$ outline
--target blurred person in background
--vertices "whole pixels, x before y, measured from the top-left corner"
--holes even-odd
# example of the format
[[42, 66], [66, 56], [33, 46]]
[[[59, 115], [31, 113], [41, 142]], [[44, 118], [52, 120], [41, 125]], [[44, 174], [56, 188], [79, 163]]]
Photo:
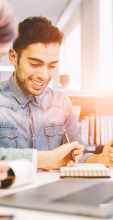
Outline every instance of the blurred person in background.
[[[17, 34], [17, 28], [15, 19], [11, 6], [4, 0], [0, 0], [0, 58], [4, 55], [6, 55], [9, 49], [12, 45], [12, 41], [16, 38]], [[6, 178], [7, 176], [7, 172], [9, 169], [9, 167], [5, 161], [0, 161], [0, 180], [2, 180]]]
[[9, 49], [12, 45], [12, 41], [16, 38], [17, 34], [17, 28], [15, 19], [11, 6], [4, 0], [0, 0], [0, 57], [3, 57], [1, 56], [6, 55]]

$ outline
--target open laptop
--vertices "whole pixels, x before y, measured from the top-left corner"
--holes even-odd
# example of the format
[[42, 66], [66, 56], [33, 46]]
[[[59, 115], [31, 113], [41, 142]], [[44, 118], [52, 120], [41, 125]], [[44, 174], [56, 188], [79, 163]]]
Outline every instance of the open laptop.
[[75, 178], [67, 178], [48, 184], [35, 188], [28, 190], [20, 192], [0, 198], [0, 205], [2, 206], [6, 206], [22, 208], [28, 209], [48, 211], [64, 213], [80, 215], [92, 216], [103, 217], [107, 217], [112, 216], [113, 212], [113, 183], [112, 181], [104, 182], [99, 182], [101, 181], [95, 179]]

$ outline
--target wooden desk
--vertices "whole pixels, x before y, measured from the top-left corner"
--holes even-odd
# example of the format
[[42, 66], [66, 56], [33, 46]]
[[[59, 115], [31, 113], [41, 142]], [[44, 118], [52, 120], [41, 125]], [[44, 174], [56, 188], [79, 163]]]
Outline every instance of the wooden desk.
[[[12, 208], [0, 206], [0, 215], [5, 214], [11, 214], [15, 215], [15, 219], [14, 220], [51, 220], [103, 220], [103, 219], [91, 217], [79, 216], [65, 214], [46, 212], [29, 210], [14, 208]], [[41, 171], [37, 172], [36, 178], [34, 183], [26, 186], [23, 186], [18, 189], [8, 189], [7, 191], [5, 190], [0, 190], [0, 194], [1, 196], [3, 195], [10, 194], [13, 192], [18, 192], [20, 191], [29, 189], [35, 187], [40, 186], [44, 184], [56, 181], [61, 179], [60, 178], [59, 171], [52, 171], [46, 172], [44, 171], [40, 172]], [[110, 181], [113, 180], [113, 169], [111, 170], [112, 176], [112, 178], [110, 179], [106, 179], [106, 181]], [[109, 219], [113, 219], [113, 218], [111, 218]], [[102, 182], [102, 179], [101, 180]], [[105, 182], [105, 179], [104, 180]]]

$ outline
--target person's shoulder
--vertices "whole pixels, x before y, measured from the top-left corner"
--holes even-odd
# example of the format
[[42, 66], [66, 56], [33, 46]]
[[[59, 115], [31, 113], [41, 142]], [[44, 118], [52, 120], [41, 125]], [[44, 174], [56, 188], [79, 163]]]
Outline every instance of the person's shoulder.
[[46, 92], [45, 90], [46, 94], [46, 97], [44, 94], [45, 98], [45, 99], [49, 100], [49, 106], [50, 104], [50, 103], [56, 105], [58, 108], [58, 106], [62, 108], [66, 107], [66, 106], [71, 104], [69, 97], [62, 91], [56, 89], [52, 89], [48, 87], [46, 87]]
[[2, 90], [2, 92], [6, 91], [10, 89], [9, 87], [8, 80], [4, 81], [3, 80], [0, 84], [0, 93]]
[[63, 97], [63, 99], [67, 97], [67, 95], [62, 91], [56, 89], [52, 89], [48, 87], [46, 88], [46, 92], [47, 94], [51, 94], [55, 97], [56, 95], [56, 97], [60, 97], [61, 100]]
[[52, 89], [48, 87], [46, 87], [46, 88], [42, 94], [40, 96], [40, 101], [39, 99], [40, 107], [41, 107], [43, 111], [45, 111], [53, 107], [57, 108], [58, 109], [63, 109], [64, 113], [67, 109], [71, 108], [69, 109], [73, 108], [71, 107], [71, 103], [70, 100], [64, 92], [58, 90]]

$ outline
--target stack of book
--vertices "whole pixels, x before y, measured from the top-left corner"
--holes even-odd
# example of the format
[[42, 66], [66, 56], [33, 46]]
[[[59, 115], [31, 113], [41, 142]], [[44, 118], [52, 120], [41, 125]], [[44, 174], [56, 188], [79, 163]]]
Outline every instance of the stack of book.
[[93, 114], [89, 116], [85, 116], [79, 123], [78, 121], [78, 126], [80, 133], [82, 139], [85, 145], [104, 145], [108, 143], [113, 137], [113, 116], [110, 115], [106, 116], [100, 115], [102, 116], [96, 116], [95, 118], [94, 114]]

